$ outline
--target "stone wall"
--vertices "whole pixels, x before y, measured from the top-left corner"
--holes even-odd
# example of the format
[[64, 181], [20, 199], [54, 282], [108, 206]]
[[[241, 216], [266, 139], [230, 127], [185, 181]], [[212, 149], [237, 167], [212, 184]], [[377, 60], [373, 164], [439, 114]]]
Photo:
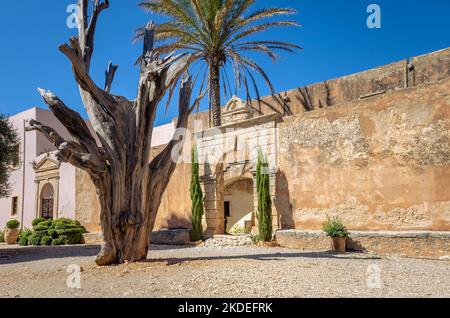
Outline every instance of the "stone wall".
[[[447, 258], [450, 251], [450, 232], [438, 232], [434, 231], [430, 232], [424, 231], [395, 232], [379, 231], [374, 232], [366, 231], [362, 232], [356, 231], [352, 231], [347, 242], [347, 250], [371, 253], [382, 255], [382, 254], [411, 257], [436, 258]], [[276, 235], [278, 244], [283, 247], [298, 249], [305, 251], [327, 251], [331, 250], [331, 239], [322, 232], [318, 231], [284, 230], [279, 230]]]
[[101, 232], [100, 221], [100, 206], [95, 187], [93, 183], [88, 174], [84, 171], [76, 167], [75, 178], [75, 189], [76, 193], [75, 208], [75, 216], [78, 221], [86, 228], [88, 232], [94, 233]]
[[393, 90], [386, 93], [361, 100], [344, 103], [332, 108], [326, 108], [287, 118], [280, 124], [279, 165], [281, 175], [278, 195], [284, 198], [277, 201], [279, 211], [283, 211], [285, 224], [308, 230], [320, 229], [327, 215], [339, 215], [351, 230], [425, 230], [446, 231], [450, 230], [450, 154], [450, 78], [433, 84], [426, 84], [418, 87]]
[[[450, 230], [450, 209], [449, 128], [450, 48], [425, 55], [394, 63], [374, 69], [288, 91], [287, 95], [290, 100], [288, 107], [283, 107], [283, 93], [263, 98], [260, 109], [263, 114], [277, 112], [285, 115], [279, 122], [279, 157], [275, 158], [280, 168], [276, 176], [274, 208], [278, 214], [278, 221], [282, 228], [319, 229], [326, 213], [340, 215], [352, 230]], [[165, 228], [189, 228], [191, 205], [189, 195], [190, 165], [181, 163], [176, 169], [163, 199], [154, 230]], [[77, 197], [76, 204], [77, 218], [92, 231], [99, 231], [99, 208], [94, 187], [86, 175], [77, 169]], [[209, 124], [208, 111], [192, 115], [189, 121], [189, 128], [192, 132], [194, 119], [202, 121], [204, 129]], [[242, 138], [253, 127], [240, 127], [238, 138]], [[259, 109], [258, 103], [253, 102], [254, 109]], [[161, 151], [159, 146], [154, 152]]]
[[[301, 87], [277, 94], [273, 96], [267, 96], [263, 98], [261, 104], [253, 100], [253, 107], [264, 114], [274, 112], [278, 112], [288, 116], [299, 114], [305, 112], [337, 105], [342, 103], [360, 99], [371, 95], [393, 90], [416, 86], [442, 80], [450, 77], [450, 48], [445, 49], [382, 66], [362, 72]], [[290, 102], [287, 108], [283, 106], [283, 99], [287, 93]]]

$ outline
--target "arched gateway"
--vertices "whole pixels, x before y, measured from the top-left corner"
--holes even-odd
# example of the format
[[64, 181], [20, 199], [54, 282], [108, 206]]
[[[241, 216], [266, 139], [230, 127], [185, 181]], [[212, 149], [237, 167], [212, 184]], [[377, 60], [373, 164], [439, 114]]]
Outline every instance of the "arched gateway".
[[[256, 169], [258, 149], [262, 150], [267, 157], [269, 162], [270, 186], [272, 196], [274, 200], [277, 168], [277, 123], [282, 114], [276, 113], [255, 117], [253, 111], [242, 101], [235, 97], [230, 102], [230, 107], [226, 106], [223, 113], [224, 122], [222, 126], [209, 129], [195, 133], [196, 142], [199, 152], [201, 182], [205, 197], [205, 213], [204, 220], [205, 236], [210, 237], [216, 234], [225, 234], [234, 226], [248, 229], [256, 225], [255, 211], [257, 206], [256, 183]], [[275, 204], [272, 204], [273, 227], [278, 230], [279, 222]]]

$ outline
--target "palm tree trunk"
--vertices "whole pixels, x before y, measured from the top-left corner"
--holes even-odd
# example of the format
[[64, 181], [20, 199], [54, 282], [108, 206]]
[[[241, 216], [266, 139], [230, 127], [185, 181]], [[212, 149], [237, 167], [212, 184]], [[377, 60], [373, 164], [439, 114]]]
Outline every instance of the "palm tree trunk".
[[221, 106], [220, 83], [220, 71], [219, 64], [214, 62], [209, 63], [210, 74], [209, 72], [210, 92], [209, 91], [210, 99], [210, 108], [212, 109], [213, 119], [213, 126], [218, 127], [222, 125], [221, 116]]

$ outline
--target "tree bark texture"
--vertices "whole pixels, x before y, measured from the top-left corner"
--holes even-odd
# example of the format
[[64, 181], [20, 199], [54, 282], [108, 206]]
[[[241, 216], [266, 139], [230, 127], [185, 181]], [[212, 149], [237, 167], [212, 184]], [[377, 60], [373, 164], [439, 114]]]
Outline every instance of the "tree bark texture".
[[99, 265], [140, 261], [147, 257], [149, 243], [149, 235], [153, 229], [158, 209], [165, 190], [176, 165], [171, 156], [174, 146], [182, 140], [172, 140], [159, 155], [150, 162], [151, 139], [157, 108], [166, 92], [182, 78], [179, 85], [179, 115], [176, 128], [186, 128], [188, 118], [205, 94], [201, 94], [191, 106], [192, 82], [190, 76], [185, 75], [193, 57], [188, 54], [170, 55], [163, 58], [153, 52], [154, 34], [154, 23], [148, 23], [145, 33], [144, 49], [141, 61], [137, 97], [134, 101], [110, 93], [117, 66], [109, 63], [106, 73], [105, 84], [102, 89], [94, 83], [89, 73], [94, 46], [95, 29], [102, 11], [109, 7], [109, 1], [94, 0], [89, 16], [89, 0], [79, 0], [78, 36], [71, 38], [70, 43], [61, 45], [59, 49], [71, 62], [74, 74], [84, 106], [95, 131], [95, 136], [91, 133], [82, 117], [68, 107], [53, 93], [40, 89], [39, 92], [53, 113], [71, 134], [73, 140], [65, 140], [53, 129], [33, 120], [29, 121], [28, 130], [38, 130], [56, 146], [58, 160], [69, 163], [87, 172], [95, 185], [101, 208], [101, 224], [104, 240], [101, 250], [95, 262]]
[[220, 93], [220, 71], [219, 62], [215, 61], [214, 56], [209, 63], [209, 77], [210, 95], [209, 93], [210, 99], [210, 106], [212, 111], [213, 123], [213, 127], [220, 127], [222, 124], [221, 96]]

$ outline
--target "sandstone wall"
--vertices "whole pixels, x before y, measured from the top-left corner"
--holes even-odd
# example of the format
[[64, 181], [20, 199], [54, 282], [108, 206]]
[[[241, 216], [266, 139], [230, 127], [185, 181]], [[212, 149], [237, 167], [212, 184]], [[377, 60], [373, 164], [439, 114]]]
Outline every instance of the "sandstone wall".
[[88, 174], [84, 171], [76, 167], [75, 178], [75, 190], [76, 194], [75, 205], [75, 216], [78, 221], [86, 228], [88, 232], [94, 233], [101, 232], [100, 221], [100, 206], [99, 201], [97, 197], [96, 190], [94, 185]]
[[[279, 139], [280, 169], [277, 176], [275, 205], [282, 228], [319, 229], [326, 213], [341, 215], [351, 229], [392, 230], [424, 229], [441, 230], [450, 230], [449, 113], [449, 82], [444, 79], [450, 78], [450, 48], [405, 60], [363, 72], [291, 90], [286, 93], [291, 101], [288, 108], [283, 107], [282, 99], [285, 93], [264, 97], [259, 108], [258, 102], [253, 102], [253, 106], [264, 114], [276, 112], [284, 114], [284, 121], [279, 124], [281, 134]], [[190, 165], [181, 164], [177, 166], [163, 199], [156, 223], [155, 231], [163, 228], [189, 228], [191, 207], [189, 195]], [[76, 186], [76, 217], [92, 232], [99, 231], [99, 206], [93, 184], [86, 174], [77, 169]], [[193, 132], [193, 120], [201, 120], [205, 129], [209, 125], [208, 112], [201, 112], [190, 117], [189, 128]], [[161, 151], [159, 146], [154, 152]]]
[[279, 125], [280, 130], [279, 159], [280, 173], [278, 195], [284, 199], [277, 200], [277, 210], [282, 212], [283, 226], [310, 230], [319, 229], [327, 214], [340, 216], [351, 230], [450, 230], [450, 78], [439, 82], [406, 89], [396, 90], [380, 95], [286, 118]]
[[[274, 96], [267, 96], [262, 98], [261, 104], [253, 100], [253, 107], [265, 114], [272, 112], [278, 112], [288, 116], [299, 114], [308, 111], [329, 107], [375, 94], [391, 90], [415, 86], [442, 80], [450, 77], [450, 48], [442, 50], [392, 63], [362, 72], [301, 87], [280, 93]], [[290, 100], [289, 107], [283, 107], [283, 99], [286, 93]]]

